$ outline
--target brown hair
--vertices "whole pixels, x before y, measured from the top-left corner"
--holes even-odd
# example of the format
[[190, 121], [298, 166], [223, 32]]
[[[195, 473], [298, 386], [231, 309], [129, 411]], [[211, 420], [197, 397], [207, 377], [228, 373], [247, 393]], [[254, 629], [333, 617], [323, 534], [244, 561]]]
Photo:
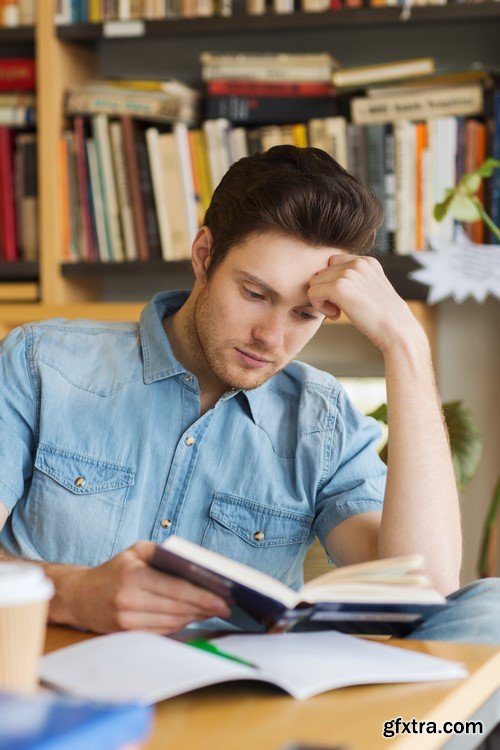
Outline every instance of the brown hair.
[[333, 247], [361, 255], [369, 253], [374, 243], [376, 232], [383, 219], [382, 206], [374, 193], [350, 174], [325, 152], [313, 147], [301, 148], [284, 144], [241, 159], [231, 166], [216, 189], [205, 215], [204, 223], [211, 231], [213, 240], [210, 264], [208, 270], [209, 277], [231, 248], [252, 234], [271, 231], [290, 236], [316, 247]]

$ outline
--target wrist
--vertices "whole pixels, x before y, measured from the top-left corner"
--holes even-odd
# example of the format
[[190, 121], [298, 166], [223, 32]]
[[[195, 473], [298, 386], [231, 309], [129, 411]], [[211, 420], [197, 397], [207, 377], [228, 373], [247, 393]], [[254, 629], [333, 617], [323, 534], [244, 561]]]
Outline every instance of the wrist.
[[84, 576], [88, 569], [84, 567], [58, 564], [49, 564], [45, 566], [45, 573], [52, 579], [55, 589], [55, 593], [50, 603], [49, 610], [49, 621], [54, 624], [68, 625], [76, 627], [82, 627], [78, 611], [78, 603], [81, 599], [82, 595], [82, 588]]

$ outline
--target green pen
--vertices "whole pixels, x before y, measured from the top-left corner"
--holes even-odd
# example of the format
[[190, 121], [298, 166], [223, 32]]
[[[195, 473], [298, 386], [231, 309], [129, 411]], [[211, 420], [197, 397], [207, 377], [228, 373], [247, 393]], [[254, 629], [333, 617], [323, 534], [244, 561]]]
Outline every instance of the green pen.
[[203, 639], [194, 639], [186, 642], [186, 645], [192, 646], [199, 649], [244, 665], [249, 666], [258, 670], [258, 666], [248, 661], [231, 654], [223, 651], [213, 644]]

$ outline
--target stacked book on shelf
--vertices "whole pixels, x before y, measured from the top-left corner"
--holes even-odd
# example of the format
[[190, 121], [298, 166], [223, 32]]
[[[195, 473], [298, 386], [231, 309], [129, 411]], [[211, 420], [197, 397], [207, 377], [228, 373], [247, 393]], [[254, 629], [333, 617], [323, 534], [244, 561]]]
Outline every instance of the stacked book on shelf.
[[[364, 8], [398, 7], [403, 5], [403, 0], [71, 0], [56, 0], [56, 23], [60, 25], [92, 22], [143, 20], [161, 20], [175, 18], [197, 18], [217, 16], [228, 17], [234, 16], [275, 14], [282, 15], [300, 12], [313, 13]], [[414, 4], [421, 6], [441, 6], [449, 4], [455, 4], [454, 0], [416, 0]], [[472, 3], [477, 4], [477, 0], [461, 0], [462, 4]]]
[[[439, 223], [433, 219], [433, 207], [462, 175], [477, 168], [491, 151], [490, 141], [500, 142], [500, 105], [492, 74], [477, 65], [465, 70], [436, 71], [433, 59], [410, 60], [362, 69], [340, 69], [329, 54], [308, 55], [297, 55], [302, 64], [293, 66], [293, 55], [233, 56], [202, 53], [202, 76], [206, 85], [205, 114], [221, 114], [213, 109], [222, 97], [245, 96], [284, 104], [280, 118], [260, 118], [249, 111], [244, 117], [229, 110], [227, 117], [200, 118], [198, 93], [175, 81], [98, 81], [69, 91], [66, 112], [73, 117], [73, 128], [64, 133], [61, 143], [63, 167], [61, 181], [65, 261], [181, 260], [189, 257], [190, 245], [209, 203], [213, 191], [231, 164], [242, 157], [282, 144], [322, 148], [379, 196], [386, 216], [376, 241], [376, 252], [403, 254], [425, 249], [429, 233], [451, 241], [454, 227], [451, 220]], [[493, 214], [500, 211], [498, 186], [482, 197]], [[315, 116], [317, 102], [326, 98], [333, 108], [330, 116]], [[481, 222], [467, 228], [475, 242], [486, 241]], [[484, 101], [494, 97], [495, 114], [484, 118]], [[169, 108], [146, 106], [150, 102], [169, 98]]]
[[23, 261], [32, 262], [36, 260], [38, 239], [36, 133], [32, 131], [35, 123], [35, 68], [33, 59], [0, 58], [0, 259], [4, 261]]
[[0, 0], [0, 28], [16, 28], [22, 26], [34, 26], [36, 19], [36, 0]]

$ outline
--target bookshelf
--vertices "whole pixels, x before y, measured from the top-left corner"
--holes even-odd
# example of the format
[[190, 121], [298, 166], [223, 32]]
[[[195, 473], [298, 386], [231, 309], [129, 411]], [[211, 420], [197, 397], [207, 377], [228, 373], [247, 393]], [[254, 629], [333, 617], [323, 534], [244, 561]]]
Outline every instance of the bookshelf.
[[[373, 61], [387, 56], [387, 39], [393, 39], [392, 58], [409, 56], [422, 47], [418, 54], [437, 54], [428, 47], [428, 38], [433, 37], [435, 46], [442, 41], [445, 55], [449, 46], [443, 39], [444, 24], [449, 23], [461, 32], [452, 35], [453, 63], [463, 55], [463, 39], [468, 38], [468, 54], [474, 56], [483, 48], [489, 50], [488, 64], [500, 63], [497, 41], [500, 3], [420, 7], [412, 8], [410, 20], [402, 22], [400, 8], [365, 9], [280, 16], [186, 19], [142, 22], [129, 28], [140, 29], [140, 37], [109, 37], [109, 27], [104, 23], [55, 27], [52, 2], [37, 4], [38, 17], [35, 29], [27, 28], [0, 30], [0, 42], [7, 55], [12, 45], [35, 45], [37, 67], [40, 250], [39, 284], [32, 264], [19, 264], [15, 278], [7, 278], [0, 267], [0, 335], [20, 323], [56, 316], [98, 318], [112, 320], [137, 319], [143, 304], [136, 301], [103, 301], [102, 279], [117, 274], [151, 273], [159, 282], [164, 272], [167, 279], [170, 264], [61, 264], [61, 240], [56, 228], [60, 226], [58, 191], [58, 139], [64, 124], [63, 95], [66, 88], [102, 74], [114, 75], [122, 60], [125, 76], [133, 72], [142, 77], [151, 72], [151, 60], [157, 61], [157, 75], [174, 75], [192, 83], [199, 74], [197, 56], [200, 49], [232, 49], [241, 44], [242, 49], [271, 50], [329, 49], [346, 64], [365, 63], [370, 52], [364, 43], [367, 35], [380, 34]], [[384, 258], [386, 272], [404, 297], [414, 300], [409, 304], [433, 340], [434, 336], [434, 312], [423, 303], [425, 288], [407, 281], [406, 273], [414, 262], [410, 258], [393, 256]], [[337, 47], [351, 50], [351, 57], [336, 52]], [[136, 71], [126, 69], [137, 61], [144, 66]], [[353, 39], [359, 41], [359, 53], [353, 52]], [[132, 43], [135, 55], [130, 55]]]

